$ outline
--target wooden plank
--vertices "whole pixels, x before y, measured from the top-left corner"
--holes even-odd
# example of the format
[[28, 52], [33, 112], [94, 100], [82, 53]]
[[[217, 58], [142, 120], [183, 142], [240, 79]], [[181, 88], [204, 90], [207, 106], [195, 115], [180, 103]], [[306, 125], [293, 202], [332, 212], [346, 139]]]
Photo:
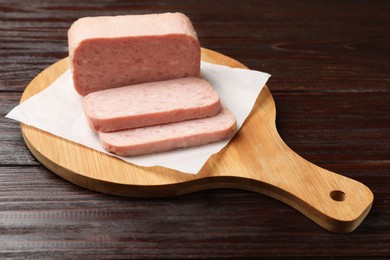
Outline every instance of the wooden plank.
[[[72, 22], [80, 17], [96, 15], [174, 11], [185, 12], [193, 21], [203, 47], [217, 51], [239, 60], [251, 69], [263, 70], [273, 75], [270, 81], [271, 91], [301, 90], [316, 91], [365, 91], [369, 85], [371, 91], [389, 91], [388, 85], [390, 65], [381, 55], [390, 47], [385, 35], [390, 34], [387, 18], [389, 8], [383, 8], [386, 2], [366, 3], [352, 4], [348, 1], [327, 4], [304, 1], [298, 4], [279, 1], [264, 4], [260, 13], [258, 9], [262, 2], [250, 1], [240, 4], [233, 2], [216, 1], [212, 3], [205, 1], [192, 2], [188, 4], [175, 2], [165, 3], [158, 3], [151, 1], [133, 1], [129, 3], [106, 1], [100, 3], [104, 8], [93, 2], [32, 2], [27, 5], [20, 1], [14, 1], [11, 7], [0, 7], [2, 11], [2, 23], [0, 23], [0, 57], [0, 72], [3, 76], [0, 80], [0, 91], [10, 89], [21, 92], [31, 79], [50, 64], [67, 56], [67, 30]], [[324, 14], [335, 9], [331, 16]], [[371, 75], [363, 78], [358, 75]], [[343, 12], [348, 5], [348, 12]], [[204, 4], [211, 7], [205, 9]], [[225, 12], [222, 17], [219, 12]]]
[[[358, 229], [353, 233], [336, 235], [322, 230], [322, 229], [284, 204], [255, 193], [235, 190], [215, 190], [162, 199], [119, 198], [89, 191], [66, 182], [41, 166], [28, 167], [0, 167], [0, 209], [0, 257], [20, 258], [28, 253], [29, 258], [44, 258], [49, 255], [61, 258], [77, 257], [82, 255], [117, 258], [127, 254], [135, 258], [145, 258], [165, 256], [202, 257], [247, 257], [255, 255], [270, 256], [301, 256], [307, 254], [311, 256], [347, 255], [351, 256], [374, 255], [390, 255], [390, 248], [383, 246], [390, 243], [390, 237], [377, 236], [390, 220], [390, 215], [385, 213], [387, 196], [390, 192], [390, 178], [383, 178], [383, 173], [370, 172], [371, 167], [365, 167], [368, 172], [360, 179], [369, 185], [375, 187], [376, 201], [371, 213]], [[290, 240], [291, 232], [298, 230], [300, 235]], [[383, 183], [382, 189], [376, 183]]]

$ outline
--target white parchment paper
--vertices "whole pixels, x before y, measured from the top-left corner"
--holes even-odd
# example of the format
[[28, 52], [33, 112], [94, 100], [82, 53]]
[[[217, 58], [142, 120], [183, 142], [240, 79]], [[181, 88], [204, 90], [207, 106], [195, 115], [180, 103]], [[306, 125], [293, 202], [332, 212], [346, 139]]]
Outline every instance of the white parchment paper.
[[[43, 91], [33, 96], [9, 112], [5, 117], [33, 126], [42, 130], [110, 155], [116, 156], [107, 152], [101, 147], [97, 136], [89, 127], [82, 108], [82, 97], [74, 90], [71, 72], [68, 70]], [[257, 97], [270, 76], [269, 74], [258, 71], [234, 68], [202, 62], [201, 67], [201, 76], [213, 86], [219, 94], [222, 102], [235, 114], [237, 121], [237, 128], [240, 128], [254, 106]], [[134, 164], [141, 166], [161, 166], [196, 175], [210, 156], [220, 151], [230, 140], [218, 142], [197, 147], [181, 149], [167, 152], [131, 157], [117, 157]]]

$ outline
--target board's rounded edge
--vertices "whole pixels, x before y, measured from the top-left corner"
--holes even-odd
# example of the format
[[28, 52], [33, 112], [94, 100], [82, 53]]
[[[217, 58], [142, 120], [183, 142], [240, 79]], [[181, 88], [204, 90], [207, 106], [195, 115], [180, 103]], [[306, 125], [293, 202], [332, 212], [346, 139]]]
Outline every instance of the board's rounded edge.
[[[141, 185], [135, 185], [111, 182], [98, 179], [97, 178], [89, 177], [71, 170], [59, 164], [55, 163], [40, 152], [29, 140], [23, 132], [22, 134], [23, 138], [29, 150], [40, 163], [58, 176], [78, 186], [94, 191], [112, 195], [130, 197], [148, 197], [173, 196], [175, 195], [171, 187], [175, 186], [170, 184], [164, 185], [147, 186]], [[165, 190], [165, 193], [160, 192]], [[165, 186], [165, 189], [161, 188]]]
[[116, 196], [142, 198], [151, 198], [172, 197], [210, 189], [217, 189], [228, 188], [249, 190], [251, 189], [245, 187], [245, 185], [239, 188], [240, 178], [232, 176], [211, 176], [188, 181], [184, 181], [172, 184], [152, 185], [139, 185], [125, 184], [106, 181], [82, 175], [58, 164], [54, 163], [33, 146], [24, 133], [22, 133], [23, 138], [29, 150], [40, 163], [58, 176], [77, 186], [93, 191]]

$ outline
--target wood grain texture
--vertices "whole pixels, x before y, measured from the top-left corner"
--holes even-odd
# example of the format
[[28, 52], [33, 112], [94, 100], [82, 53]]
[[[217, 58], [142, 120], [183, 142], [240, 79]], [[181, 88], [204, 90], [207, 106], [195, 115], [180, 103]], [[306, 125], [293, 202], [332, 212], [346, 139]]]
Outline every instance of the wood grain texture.
[[335, 235], [327, 232], [288, 206], [256, 193], [227, 189], [204, 191], [172, 198], [156, 199], [119, 198], [88, 191], [66, 182], [39, 164], [25, 146], [18, 123], [1, 117], [0, 122], [0, 258], [38, 259], [69, 258], [77, 259], [94, 258], [207, 258], [280, 257], [299, 258], [316, 257], [362, 259], [388, 259], [390, 254], [390, 160], [390, 119], [389, 58], [390, 5], [387, 0], [369, 1], [358, 0], [334, 1], [287, 1], [283, 0], [205, 1], [148, 0], [144, 1], [101, 0], [96, 1], [0, 0], [0, 115], [5, 115], [12, 107], [17, 105], [24, 89], [35, 76], [51, 64], [67, 56], [66, 32], [71, 23], [79, 17], [92, 15], [181, 11], [187, 13], [193, 21], [203, 46], [227, 55], [252, 68], [268, 72], [273, 75], [267, 84], [275, 100], [277, 113], [276, 125], [284, 141], [298, 154], [322, 167], [354, 179], [367, 185], [375, 195], [373, 206], [365, 220], [353, 233]]

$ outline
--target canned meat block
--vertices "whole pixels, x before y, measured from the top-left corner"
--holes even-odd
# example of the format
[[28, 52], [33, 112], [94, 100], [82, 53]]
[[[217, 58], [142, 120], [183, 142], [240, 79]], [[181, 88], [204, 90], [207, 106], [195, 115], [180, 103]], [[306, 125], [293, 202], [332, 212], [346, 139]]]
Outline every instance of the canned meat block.
[[161, 14], [135, 15], [91, 17], [82, 18], [73, 23], [68, 32], [69, 55], [74, 84], [76, 91], [83, 96], [95, 91], [149, 82], [166, 80], [185, 77], [200, 77], [200, 45], [195, 31], [189, 18], [182, 13], [163, 13]]

